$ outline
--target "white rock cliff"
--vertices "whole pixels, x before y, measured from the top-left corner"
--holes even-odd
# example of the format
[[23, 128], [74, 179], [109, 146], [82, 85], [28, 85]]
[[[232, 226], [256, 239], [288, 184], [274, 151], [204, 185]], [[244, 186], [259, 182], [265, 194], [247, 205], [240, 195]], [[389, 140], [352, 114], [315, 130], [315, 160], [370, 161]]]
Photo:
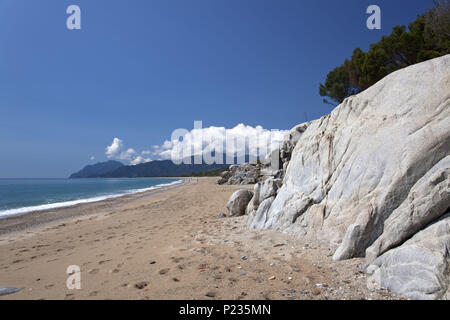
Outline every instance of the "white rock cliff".
[[[435, 299], [448, 297], [449, 278], [450, 222], [449, 212], [450, 204], [450, 54], [394, 72], [364, 92], [348, 98], [328, 115], [304, 125], [296, 137], [295, 146], [286, 163], [282, 187], [278, 190], [269, 190], [263, 183], [255, 189], [255, 199], [247, 209], [249, 227], [254, 228], [269, 228], [323, 241], [336, 249], [333, 258], [337, 260], [367, 256], [368, 272], [372, 274], [369, 285], [378, 285], [410, 298]], [[267, 196], [261, 197], [256, 190], [263, 190]], [[285, 157], [283, 149], [280, 156]]]

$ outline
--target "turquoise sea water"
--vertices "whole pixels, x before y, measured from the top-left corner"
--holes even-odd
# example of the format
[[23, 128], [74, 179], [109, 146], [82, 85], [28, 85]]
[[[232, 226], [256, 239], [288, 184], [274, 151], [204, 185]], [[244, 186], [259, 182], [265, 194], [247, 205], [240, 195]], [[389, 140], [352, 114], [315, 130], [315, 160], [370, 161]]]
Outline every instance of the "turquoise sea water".
[[122, 179], [107, 178], [103, 179], [0, 179], [0, 218], [24, 214], [32, 212], [70, 206], [81, 203], [95, 202], [128, 194], [136, 193], [151, 190], [182, 182], [178, 179], [164, 178], [138, 178]]

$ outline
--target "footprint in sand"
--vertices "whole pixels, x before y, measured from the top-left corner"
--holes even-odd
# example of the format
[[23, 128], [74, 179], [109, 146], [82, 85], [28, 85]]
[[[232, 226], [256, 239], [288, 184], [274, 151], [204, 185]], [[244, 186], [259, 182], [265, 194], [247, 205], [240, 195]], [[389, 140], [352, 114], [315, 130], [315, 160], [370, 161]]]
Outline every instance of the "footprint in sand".
[[167, 268], [165, 269], [163, 269], [159, 271], [160, 276], [161, 275], [164, 275], [168, 273], [169, 271], [169, 269]]
[[207, 292], [205, 295], [206, 297], [211, 298], [215, 298], [217, 294], [214, 292]]
[[110, 270], [109, 269], [109, 273], [114, 273], [115, 274], [120, 272], [120, 269], [116, 269], [118, 268]]
[[98, 295], [98, 292], [96, 291], [92, 291], [94, 292], [90, 292], [89, 295], [90, 297], [94, 297]]
[[97, 274], [99, 271], [99, 269], [92, 269], [88, 271], [88, 274]]
[[74, 294], [66, 294], [65, 299], [66, 300], [74, 300], [75, 299]]
[[136, 289], [141, 290], [148, 286], [148, 282], [138, 282], [140, 283], [136, 283], [134, 286]]

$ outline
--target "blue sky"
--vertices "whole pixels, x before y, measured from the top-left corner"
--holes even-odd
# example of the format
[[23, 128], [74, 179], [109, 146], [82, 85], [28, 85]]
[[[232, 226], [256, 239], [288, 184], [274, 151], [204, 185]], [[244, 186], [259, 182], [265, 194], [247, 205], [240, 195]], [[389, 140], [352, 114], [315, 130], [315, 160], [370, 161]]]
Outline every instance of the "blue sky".
[[[331, 111], [332, 107], [324, 104], [318, 93], [318, 84], [324, 81], [327, 73], [351, 55], [354, 48], [368, 49], [369, 45], [389, 33], [394, 25], [407, 24], [432, 6], [432, 0], [317, 0], [311, 1], [285, 0], [0, 0], [0, 177], [65, 177], [88, 163], [105, 160], [105, 149], [117, 136], [127, 146], [140, 152], [167, 140], [175, 128], [192, 129], [194, 120], [203, 120], [203, 126], [222, 126], [230, 129], [241, 123], [251, 126], [259, 125], [267, 129], [289, 129], [300, 122], [317, 118]], [[366, 8], [372, 4], [380, 5], [382, 12], [382, 30], [367, 30], [366, 25]], [[66, 8], [74, 3], [82, 9], [82, 29], [70, 31], [66, 27]]]

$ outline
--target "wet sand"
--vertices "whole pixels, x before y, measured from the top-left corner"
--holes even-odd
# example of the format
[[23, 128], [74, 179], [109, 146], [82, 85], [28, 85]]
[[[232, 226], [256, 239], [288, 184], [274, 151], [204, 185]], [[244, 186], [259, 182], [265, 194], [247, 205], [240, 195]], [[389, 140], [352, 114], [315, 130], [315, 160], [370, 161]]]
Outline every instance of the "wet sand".
[[[366, 276], [359, 271], [364, 259], [332, 262], [332, 249], [318, 243], [307, 242], [292, 236], [268, 230], [248, 230], [245, 224], [246, 217], [218, 218], [219, 214], [226, 211], [225, 205], [231, 194], [241, 187], [233, 186], [220, 186], [215, 183], [217, 178], [186, 179], [184, 184], [156, 191], [41, 213], [41, 218], [23, 217], [14, 221], [0, 220], [0, 287], [7, 286], [25, 288], [19, 292], [1, 297], [0, 299], [282, 299], [390, 299], [397, 298], [384, 290], [371, 292], [366, 287]], [[66, 285], [68, 275], [66, 271], [71, 264], [81, 268], [81, 290], [69, 290]]]

